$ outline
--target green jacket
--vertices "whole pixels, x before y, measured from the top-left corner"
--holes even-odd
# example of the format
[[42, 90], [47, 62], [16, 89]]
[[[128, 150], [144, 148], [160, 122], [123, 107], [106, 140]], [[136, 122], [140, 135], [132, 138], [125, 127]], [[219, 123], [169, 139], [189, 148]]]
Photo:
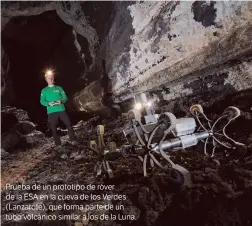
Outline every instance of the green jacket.
[[[43, 106], [47, 107], [47, 114], [49, 114], [51, 113], [65, 111], [65, 107], [64, 104], [67, 100], [68, 99], [64, 91], [61, 86], [53, 85], [55, 86], [51, 87], [48, 86], [42, 89], [40, 97], [40, 102]], [[62, 104], [53, 106], [49, 106], [49, 102], [53, 102], [58, 101], [61, 100], [62, 102]]]

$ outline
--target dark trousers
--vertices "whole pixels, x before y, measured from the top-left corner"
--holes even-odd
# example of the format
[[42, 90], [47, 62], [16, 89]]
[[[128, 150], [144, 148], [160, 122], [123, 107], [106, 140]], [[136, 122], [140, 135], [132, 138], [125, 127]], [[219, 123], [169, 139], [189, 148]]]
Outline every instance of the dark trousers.
[[55, 145], [61, 145], [61, 141], [60, 138], [57, 133], [57, 127], [59, 117], [60, 119], [66, 126], [68, 131], [69, 139], [71, 140], [75, 140], [74, 132], [69, 118], [65, 110], [61, 112], [56, 112], [48, 114], [48, 120], [50, 127], [52, 131], [52, 133], [55, 143]]

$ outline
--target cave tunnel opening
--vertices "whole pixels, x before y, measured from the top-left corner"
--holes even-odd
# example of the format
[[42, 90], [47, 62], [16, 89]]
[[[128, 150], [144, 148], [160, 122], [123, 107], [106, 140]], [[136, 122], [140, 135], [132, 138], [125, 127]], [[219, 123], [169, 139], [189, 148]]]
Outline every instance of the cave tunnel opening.
[[[71, 75], [72, 80], [81, 75], [85, 69], [78, 58], [76, 51], [76, 47], [74, 45], [74, 38], [71, 26], [67, 25], [57, 14], [56, 11], [48, 11], [39, 15], [31, 16], [27, 16], [13, 17], [5, 27], [2, 33], [2, 44], [10, 59], [10, 68], [8, 76], [10, 76], [14, 94], [15, 97], [12, 104], [16, 107], [26, 110], [31, 120], [37, 123], [44, 122], [46, 121], [46, 108], [40, 105], [40, 91], [47, 85], [44, 79], [44, 71], [48, 68], [53, 68], [56, 72], [56, 84], [64, 87], [65, 91], [70, 95], [73, 87], [73, 82], [69, 82], [69, 78]], [[76, 66], [76, 61], [80, 64]]]

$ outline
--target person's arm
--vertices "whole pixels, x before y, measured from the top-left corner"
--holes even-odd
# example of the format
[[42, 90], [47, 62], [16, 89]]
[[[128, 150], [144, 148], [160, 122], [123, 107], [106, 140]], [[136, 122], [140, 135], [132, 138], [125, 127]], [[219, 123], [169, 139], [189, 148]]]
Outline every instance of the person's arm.
[[66, 94], [62, 88], [63, 87], [59, 87], [60, 91], [61, 99], [61, 101], [63, 104], [66, 103], [66, 102], [68, 99], [66, 95]]
[[47, 100], [46, 102], [46, 97], [44, 92], [42, 89], [40, 97], [40, 101], [41, 105], [45, 106], [45, 107], [49, 106], [49, 102]]

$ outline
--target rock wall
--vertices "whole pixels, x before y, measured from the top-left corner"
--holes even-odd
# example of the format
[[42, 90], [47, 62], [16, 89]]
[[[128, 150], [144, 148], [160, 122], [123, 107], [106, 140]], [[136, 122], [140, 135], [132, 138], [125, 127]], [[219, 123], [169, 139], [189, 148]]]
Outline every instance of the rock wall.
[[[120, 21], [124, 21], [125, 17], [123, 13], [118, 14], [110, 31], [110, 41], [112, 44], [111, 49], [116, 49], [116, 42], [125, 48], [117, 58], [112, 58], [111, 66], [109, 73], [113, 81], [113, 89], [116, 96], [127, 96], [132, 92], [145, 91], [187, 76], [195, 72], [220, 65], [227, 61], [238, 57], [245, 54], [251, 54], [252, 46], [251, 35], [252, 37], [252, 6], [251, 2], [143, 2], [137, 2], [126, 7], [132, 18], [132, 30], [126, 28], [124, 33], [116, 33]], [[125, 33], [130, 37], [130, 41], [126, 40]]]
[[[245, 89], [252, 88], [251, 80], [252, 74], [250, 57], [252, 53], [252, 25], [251, 21], [252, 15], [252, 2], [134, 2], [117, 2], [114, 7], [114, 18], [108, 34], [101, 44], [97, 57], [106, 59], [106, 64], [108, 75], [112, 83], [112, 91], [116, 102], [125, 101], [137, 92], [148, 91], [159, 94], [157, 100], [171, 100], [190, 95], [198, 89], [203, 94], [212, 86], [212, 94], [216, 91], [211, 83], [206, 86], [204, 81], [219, 80], [218, 90], [221, 90], [225, 86], [222, 96]], [[96, 95], [85, 95], [94, 89], [93, 94], [99, 92], [99, 85], [95, 91], [93, 84], [88, 87], [77, 97], [79, 105], [85, 106], [90, 103], [87, 97]], [[100, 95], [97, 99], [92, 100], [96, 107], [100, 104]], [[187, 81], [194, 81], [194, 89], [190, 88]], [[205, 98], [197, 92], [198, 97]]]
[[40, 143], [44, 141], [45, 135], [41, 132], [36, 130], [36, 125], [32, 122], [31, 121], [28, 115], [25, 111], [21, 109], [17, 109], [13, 107], [7, 106], [6, 106], [1, 109], [1, 119], [2, 123], [1, 138], [2, 142], [1, 143], [1, 148], [5, 150], [6, 151], [11, 151], [18, 147], [24, 147], [28, 145], [35, 145]]
[[[181, 81], [171, 83], [171, 84], [160, 87], [156, 90], [150, 91], [152, 97], [157, 106], [162, 108], [163, 104], [167, 106], [164, 111], [180, 112], [184, 112], [184, 116], [188, 112], [191, 105], [196, 104], [200, 104], [206, 107], [213, 106], [214, 102], [222, 100], [227, 96], [235, 94], [240, 92], [247, 91], [250, 93], [251, 98], [250, 99], [252, 102], [252, 95], [251, 97], [252, 90], [252, 58], [245, 60], [241, 60], [235, 63], [233, 62], [224, 65], [213, 70], [209, 70], [206, 76], [200, 76], [200, 74], [195, 78], [181, 79]], [[248, 102], [245, 106], [250, 106]], [[250, 108], [245, 110], [250, 111]], [[227, 103], [232, 105], [234, 103]]]
[[[100, 106], [102, 90], [100, 80], [103, 73], [101, 61], [105, 60], [106, 74], [112, 85], [112, 92], [116, 102], [123, 101], [137, 92], [146, 91], [157, 92], [161, 90], [163, 96], [158, 98], [168, 100], [191, 94], [193, 89], [188, 85], [188, 81], [198, 81], [198, 87], [210, 88], [203, 85], [202, 81], [214, 79], [222, 80], [221, 86], [229, 85], [231, 90], [235, 91], [243, 89], [251, 88], [251, 62], [249, 58], [252, 53], [252, 3], [248, 1], [224, 2], [194, 1], [196, 2], [161, 1], [159, 2], [110, 2], [106, 4], [95, 2], [36, 2], [30, 3], [26, 2], [14, 3], [5, 2], [2, 7], [2, 30], [11, 17], [18, 16], [36, 15], [49, 10], [55, 10], [62, 20], [73, 27], [74, 44], [79, 55], [79, 59], [83, 61], [84, 69], [82, 77], [84, 81], [78, 89], [71, 104], [75, 105], [77, 109], [87, 109], [80, 106], [86, 106], [91, 97], [93, 106]], [[233, 81], [239, 81], [239, 85]], [[246, 82], [242, 79], [246, 77]]]

